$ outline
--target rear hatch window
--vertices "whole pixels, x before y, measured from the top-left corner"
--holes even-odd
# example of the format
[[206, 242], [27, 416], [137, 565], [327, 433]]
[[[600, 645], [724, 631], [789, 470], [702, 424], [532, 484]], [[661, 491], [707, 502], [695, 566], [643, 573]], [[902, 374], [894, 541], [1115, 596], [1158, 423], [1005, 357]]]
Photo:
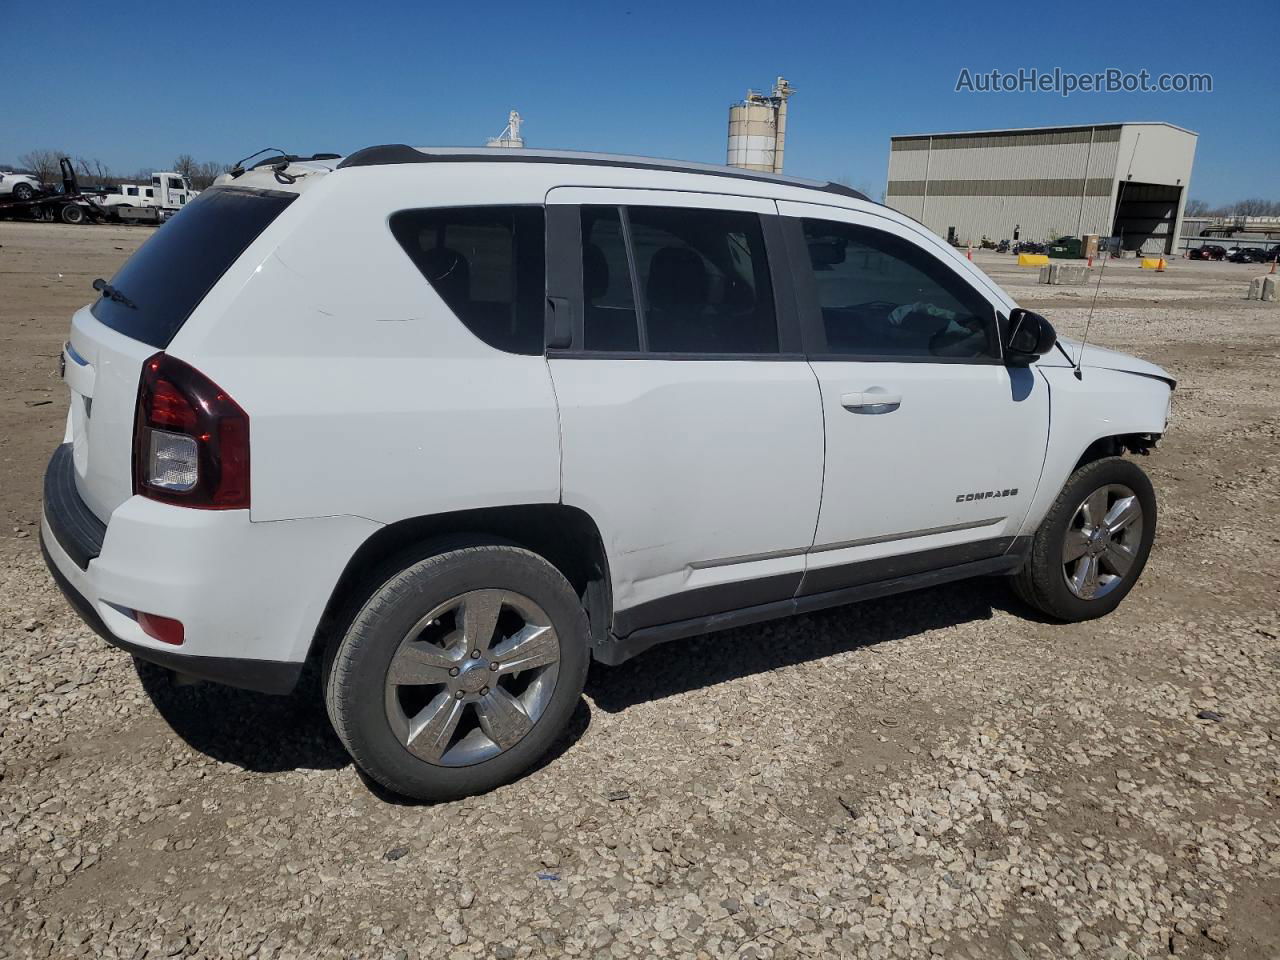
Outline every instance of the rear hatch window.
[[293, 193], [217, 186], [200, 194], [141, 247], [110, 281], [113, 287], [129, 302], [103, 297], [91, 307], [96, 320], [122, 334], [161, 349], [166, 348], [198, 304], [239, 256], [298, 195]]

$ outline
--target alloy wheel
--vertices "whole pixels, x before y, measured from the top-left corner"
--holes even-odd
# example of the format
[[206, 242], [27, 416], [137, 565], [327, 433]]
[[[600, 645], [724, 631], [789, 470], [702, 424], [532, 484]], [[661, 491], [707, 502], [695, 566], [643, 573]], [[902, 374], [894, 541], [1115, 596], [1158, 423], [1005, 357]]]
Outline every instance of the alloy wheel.
[[1144, 519], [1140, 501], [1131, 489], [1121, 484], [1108, 484], [1092, 492], [1079, 505], [1066, 532], [1062, 552], [1063, 574], [1071, 594], [1083, 600], [1099, 599], [1117, 588], [1131, 571], [1140, 551]]
[[472, 591], [450, 599], [419, 619], [404, 637], [389, 664], [385, 684], [386, 715], [392, 730], [408, 751], [428, 763], [446, 766], [465, 766], [489, 760], [516, 745], [541, 718], [555, 690], [560, 659], [560, 640], [547, 614], [532, 599], [512, 591], [489, 589]]

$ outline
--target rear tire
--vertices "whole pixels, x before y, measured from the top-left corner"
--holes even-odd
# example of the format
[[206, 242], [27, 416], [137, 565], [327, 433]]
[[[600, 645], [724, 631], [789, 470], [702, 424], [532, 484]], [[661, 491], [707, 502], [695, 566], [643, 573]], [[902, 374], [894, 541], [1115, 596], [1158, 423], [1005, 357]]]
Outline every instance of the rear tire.
[[1034, 535], [1030, 554], [1023, 569], [1013, 577], [1013, 588], [1026, 603], [1061, 621], [1079, 622], [1103, 616], [1114, 610], [1134, 586], [1145, 567], [1154, 539], [1157, 517], [1156, 497], [1149, 478], [1136, 464], [1119, 457], [1109, 457], [1080, 466], [1070, 477]]
[[325, 678], [326, 706], [337, 735], [362, 771], [392, 791], [419, 800], [442, 801], [483, 792], [516, 779], [536, 764], [562, 734], [578, 704], [589, 664], [588, 623], [581, 601], [563, 575], [542, 557], [518, 547], [488, 544], [451, 548], [394, 570], [357, 613], [331, 652]]
[[31, 199], [35, 196], [35, 189], [29, 184], [21, 182], [14, 186], [13, 193], [14, 198], [20, 201], [27, 201]]
[[86, 214], [83, 208], [76, 204], [72, 203], [67, 203], [61, 209], [60, 214], [63, 222], [69, 224], [80, 224], [86, 221]]

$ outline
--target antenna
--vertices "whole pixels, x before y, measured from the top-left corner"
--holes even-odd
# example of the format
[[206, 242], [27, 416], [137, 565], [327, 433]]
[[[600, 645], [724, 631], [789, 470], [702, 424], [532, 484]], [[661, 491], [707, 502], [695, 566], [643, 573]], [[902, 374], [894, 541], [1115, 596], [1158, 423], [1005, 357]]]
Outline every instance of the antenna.
[[[1082, 365], [1084, 352], [1087, 345], [1088, 332], [1096, 305], [1106, 264], [1110, 257], [1109, 250], [1099, 269], [1098, 279], [1092, 301], [1074, 370], [1074, 374], [1077, 380], [1082, 380]], [[1118, 216], [1122, 205], [1124, 192], [1132, 177], [1132, 165], [1141, 136], [1141, 131], [1138, 131], [1131, 153], [1125, 181], [1121, 182], [1118, 192], [1116, 204], [1116, 215]], [[1122, 225], [1119, 234], [1121, 248], [1123, 244], [1124, 229]]]
[[1083, 355], [1086, 347], [1089, 328], [1096, 305], [1105, 268], [1110, 256], [1109, 250], [1103, 257], [1102, 262], [1099, 268], [1098, 278], [1086, 323], [1085, 329], [1075, 365], [1074, 374], [1077, 380], [1082, 380], [1082, 367]]

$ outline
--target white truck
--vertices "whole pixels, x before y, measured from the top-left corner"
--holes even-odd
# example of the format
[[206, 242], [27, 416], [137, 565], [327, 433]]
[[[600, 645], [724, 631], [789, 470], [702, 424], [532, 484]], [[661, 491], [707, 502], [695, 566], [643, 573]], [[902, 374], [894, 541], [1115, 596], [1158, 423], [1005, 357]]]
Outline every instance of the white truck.
[[122, 220], [161, 222], [178, 211], [200, 192], [193, 189], [188, 178], [171, 170], [152, 173], [150, 185], [129, 183], [121, 184], [98, 201], [114, 218]]

